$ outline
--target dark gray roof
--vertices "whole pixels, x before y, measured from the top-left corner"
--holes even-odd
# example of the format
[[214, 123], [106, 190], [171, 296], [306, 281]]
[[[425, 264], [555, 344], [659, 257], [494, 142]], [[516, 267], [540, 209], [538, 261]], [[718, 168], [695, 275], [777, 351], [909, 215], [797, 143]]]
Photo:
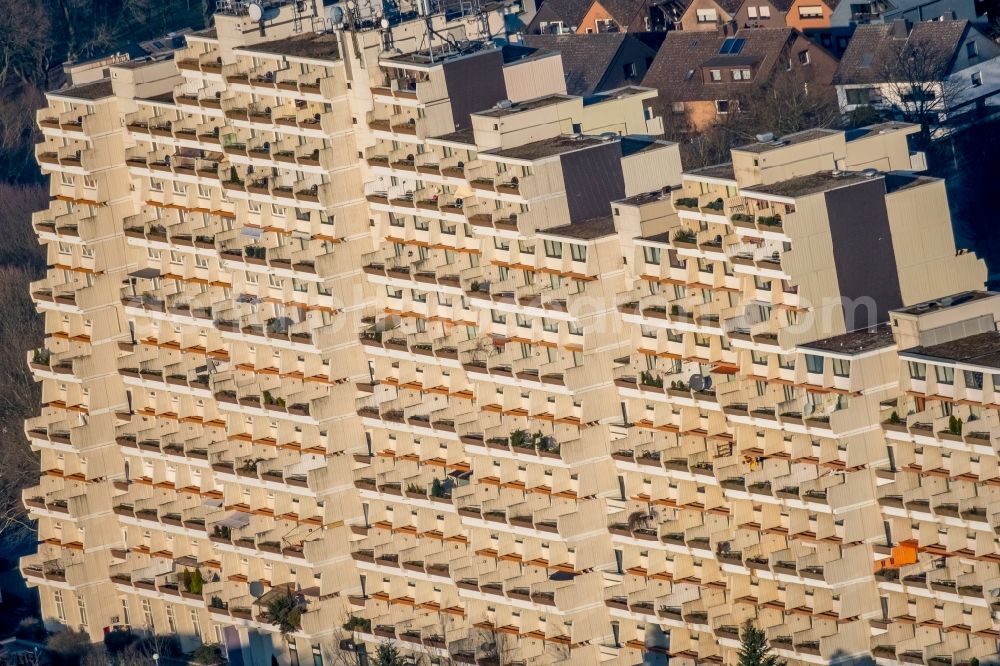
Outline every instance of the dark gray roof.
[[475, 146], [474, 130], [470, 128], [460, 130], [431, 138], [436, 140]]
[[594, 0], [545, 0], [539, 10], [539, 15], [545, 16], [547, 20], [553, 18], [563, 21], [567, 27], [578, 26], [593, 4]]
[[101, 79], [103, 80], [56, 90], [51, 93], [62, 97], [67, 97], [84, 100], [96, 100], [110, 97], [114, 94], [111, 81], [110, 79]]
[[308, 33], [290, 38], [240, 47], [241, 50], [270, 54], [335, 61], [340, 60], [339, 47], [336, 33]]
[[800, 345], [804, 348], [852, 355], [859, 354], [887, 347], [895, 344], [893, 333], [889, 323], [881, 323], [871, 328], [850, 332]]
[[584, 136], [580, 137], [562, 135], [503, 150], [485, 151], [480, 155], [490, 154], [514, 159], [531, 160], [541, 159], [591, 147], [605, 143], [601, 138]]
[[834, 84], [856, 84], [882, 82], [893, 80], [940, 80], [947, 74], [970, 26], [969, 22], [962, 20], [917, 22], [907, 34], [899, 21], [889, 24], [868, 24], [857, 27], [842, 58], [834, 79]]
[[473, 115], [492, 117], [500, 117], [512, 115], [531, 109], [539, 108], [563, 102], [572, 99], [570, 96], [561, 94], [553, 94], [529, 100], [514, 103], [508, 106], [495, 106], [492, 108], [475, 112]]
[[941, 298], [934, 299], [911, 305], [894, 311], [902, 314], [913, 315], [921, 315], [952, 307], [974, 301], [994, 297], [998, 293], [985, 291], [967, 291]]
[[545, 229], [538, 229], [537, 233], [557, 236], [579, 240], [590, 240], [610, 235], [616, 233], [614, 222], [610, 216], [583, 220], [566, 225]]
[[602, 33], [589, 35], [526, 35], [523, 40], [527, 45], [552, 51], [556, 51], [561, 54], [567, 89], [569, 94], [585, 96], [600, 91], [600, 83], [613, 63], [627, 37], [627, 33]]
[[790, 134], [780, 137], [773, 141], [761, 142], [760, 141], [735, 148], [733, 150], [760, 154], [784, 147], [784, 146], [796, 144], [823, 138], [840, 133], [838, 130], [819, 128], [814, 128]]
[[864, 172], [843, 172], [836, 175], [832, 172], [824, 171], [770, 184], [750, 186], [744, 189], [751, 192], [791, 198], [809, 195], [855, 184], [873, 178]]
[[713, 165], [691, 170], [684, 171], [685, 175], [701, 176], [705, 177], [716, 178], [735, 181], [735, 172], [732, 163], [724, 163], [726, 164]]
[[990, 331], [926, 347], [920, 346], [904, 350], [900, 355], [925, 358], [929, 360], [947, 361], [994, 368], [1000, 368], [1000, 331]]

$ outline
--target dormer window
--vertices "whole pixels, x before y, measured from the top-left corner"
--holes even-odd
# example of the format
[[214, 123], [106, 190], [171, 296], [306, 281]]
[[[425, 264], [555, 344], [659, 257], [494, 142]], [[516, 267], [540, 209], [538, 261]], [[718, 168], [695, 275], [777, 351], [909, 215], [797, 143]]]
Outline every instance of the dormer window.
[[721, 70], [716, 69], [712, 69], [710, 72], [710, 76], [712, 81], [721, 81]]

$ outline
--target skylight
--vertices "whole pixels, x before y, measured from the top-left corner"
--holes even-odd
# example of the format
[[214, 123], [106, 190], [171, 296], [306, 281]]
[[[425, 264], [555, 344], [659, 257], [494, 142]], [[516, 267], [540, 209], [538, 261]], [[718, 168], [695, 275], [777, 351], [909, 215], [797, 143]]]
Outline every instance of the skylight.
[[718, 53], [724, 55], [732, 54], [733, 55], [740, 53], [746, 41], [744, 38], [726, 38]]

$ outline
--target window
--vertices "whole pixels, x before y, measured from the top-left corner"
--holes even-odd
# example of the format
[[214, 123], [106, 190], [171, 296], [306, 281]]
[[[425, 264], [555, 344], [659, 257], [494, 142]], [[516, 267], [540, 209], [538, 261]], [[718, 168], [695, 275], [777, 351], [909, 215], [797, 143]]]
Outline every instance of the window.
[[716, 100], [716, 108], [718, 114], [729, 114], [730, 103], [728, 100]]
[[721, 70], [716, 69], [712, 69], [710, 72], [710, 76], [711, 80], [716, 82], [721, 81]]
[[965, 386], [970, 389], [981, 390], [983, 387], [983, 372], [965, 370], [964, 373]]
[[935, 366], [935, 373], [938, 383], [946, 385], [952, 385], [954, 382], [954, 368], [949, 366]]
[[717, 11], [713, 8], [707, 8], [705, 9], [698, 9], [696, 14], [697, 22], [700, 23], [715, 23], [718, 19]]
[[862, 105], [877, 104], [881, 103], [881, 94], [878, 88], [854, 88], [845, 90], [847, 103], [853, 105]]
[[187, 189], [186, 185], [178, 181], [174, 181], [172, 184], [173, 193], [182, 194], [186, 193]]
[[496, 249], [504, 251], [509, 251], [510, 247], [510, 241], [497, 236], [494, 236], [494, 245]]
[[908, 362], [909, 372], [911, 379], [920, 380], [922, 381], [926, 379], [926, 364], [911, 361]]
[[317, 644], [312, 645], [313, 665], [316, 666], [323, 666], [324, 663], [323, 660], [320, 646]]
[[568, 321], [568, 330], [569, 334], [577, 336], [583, 335], [583, 329], [582, 325], [577, 322], [573, 321]]
[[154, 627], [152, 610], [150, 601], [147, 599], [143, 599], [141, 604], [145, 625], [143, 626], [151, 631]]
[[85, 601], [83, 597], [77, 597], [78, 611], [81, 625], [88, 625], [88, 619], [86, 605]]
[[810, 354], [806, 354], [805, 356], [807, 372], [811, 374], [822, 374], [824, 366], [824, 358], [821, 356]]
[[57, 589], [54, 593], [54, 599], [56, 610], [56, 616], [60, 621], [65, 622], [66, 618], [65, 609], [62, 591]]
[[558, 320], [549, 319], [542, 317], [542, 326], [544, 331], [549, 332], [558, 332]]
[[644, 259], [647, 264], [659, 265], [661, 261], [661, 252], [660, 248], [648, 246], [643, 246]]
[[800, 18], [805, 19], [821, 19], [823, 16], [823, 11], [821, 6], [800, 6], [798, 9]]
[[169, 633], [174, 634], [177, 632], [176, 618], [174, 606], [170, 604], [166, 604], [166, 616]]
[[203, 635], [202, 628], [198, 611], [194, 609], [190, 609], [190, 618], [192, 625], [193, 632], [200, 641]]
[[976, 58], [979, 54], [978, 44], [974, 41], [971, 41], [966, 44], [966, 53], [969, 58]]
[[637, 67], [635, 63], [629, 63], [623, 66], [623, 72], [624, 78], [628, 79], [637, 78]]
[[971, 82], [972, 87], [980, 87], [983, 83], [983, 78], [981, 72], [975, 72], [970, 76]]
[[749, 69], [733, 69], [731, 71], [732, 79], [736, 81], [744, 80], [745, 81], [749, 81], [751, 77], [751, 73]]
[[163, 191], [163, 182], [158, 179], [150, 179], [150, 189], [154, 191], [161, 192]]
[[834, 358], [832, 361], [833, 374], [838, 377], [848, 377], [850, 373], [850, 361], [846, 359]]
[[562, 258], [562, 243], [558, 241], [546, 240], [544, 242], [545, 255], [550, 258]]
[[684, 102], [672, 102], [672, 113], [680, 114], [684, 113], [685, 109]]
[[748, 17], [750, 18], [754, 18], [754, 19], [758, 17], [757, 7], [755, 6], [749, 6], [747, 9]]
[[583, 245], [574, 244], [570, 244], [571, 256], [573, 261], [581, 262], [586, 261], [587, 247]]
[[808, 50], [804, 50], [799, 52], [798, 56], [798, 60], [801, 65], [808, 65], [810, 62], [810, 55]]
[[760, 18], [765, 19], [770, 18], [770, 10], [769, 6], [759, 6], [758, 10]]

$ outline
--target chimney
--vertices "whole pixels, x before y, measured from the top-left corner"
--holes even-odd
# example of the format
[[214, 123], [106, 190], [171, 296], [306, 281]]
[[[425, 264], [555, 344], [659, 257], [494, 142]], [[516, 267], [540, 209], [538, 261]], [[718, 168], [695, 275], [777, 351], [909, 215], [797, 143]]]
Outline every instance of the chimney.
[[891, 37], [898, 39], [906, 39], [912, 27], [910, 21], [904, 18], [901, 18], [892, 20], [891, 29]]

